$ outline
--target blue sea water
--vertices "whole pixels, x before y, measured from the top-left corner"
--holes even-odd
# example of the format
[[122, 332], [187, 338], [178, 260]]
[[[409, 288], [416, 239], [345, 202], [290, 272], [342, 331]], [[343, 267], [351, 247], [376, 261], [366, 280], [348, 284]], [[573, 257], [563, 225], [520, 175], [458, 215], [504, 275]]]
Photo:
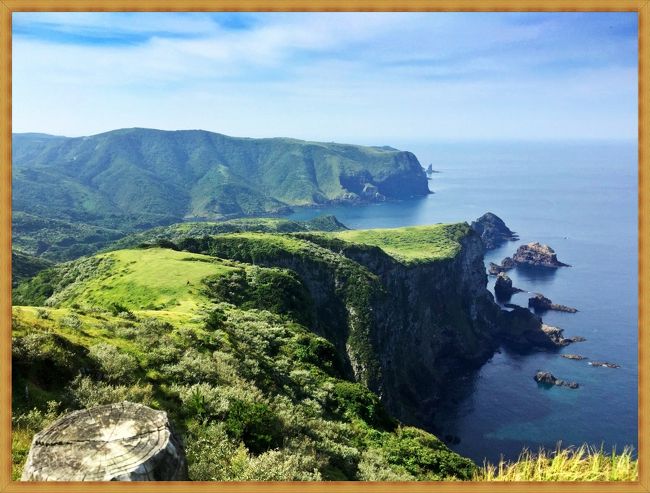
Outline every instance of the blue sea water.
[[[523, 448], [554, 447], [560, 440], [563, 446], [586, 444], [621, 449], [626, 445], [637, 446], [638, 322], [638, 197], [637, 142], [585, 142], [413, 143], [396, 147], [413, 151], [425, 167], [430, 163], [437, 172], [429, 183], [433, 194], [425, 198], [356, 207], [342, 206], [297, 210], [291, 218], [304, 220], [322, 213], [334, 214], [351, 228], [393, 227], [442, 222], [470, 221], [491, 210], [522, 238], [487, 253], [484, 261], [499, 263], [502, 258], [515, 252], [518, 245], [534, 241], [548, 244], [556, 250], [558, 259], [573, 266], [543, 273], [516, 269], [509, 272], [515, 286], [530, 292], [540, 292], [557, 303], [579, 308], [578, 314], [548, 312], [542, 316], [545, 323], [563, 328], [566, 336], [580, 335], [588, 339], [561, 350], [588, 356], [584, 361], [569, 360], [552, 353], [540, 352], [522, 356], [502, 349], [475, 374], [460, 383], [449, 398], [447, 406], [431, 411], [435, 417], [426, 425], [441, 436], [457, 436], [461, 441], [450, 447], [480, 463], [505, 458], [514, 460]], [[550, 370], [556, 377], [580, 383], [580, 389], [542, 388], [532, 380], [537, 370]], [[619, 363], [620, 369], [597, 368], [587, 365], [592, 360]], [[526, 306], [529, 293], [514, 294], [511, 302]], [[490, 278], [489, 289], [493, 288], [494, 278]]]

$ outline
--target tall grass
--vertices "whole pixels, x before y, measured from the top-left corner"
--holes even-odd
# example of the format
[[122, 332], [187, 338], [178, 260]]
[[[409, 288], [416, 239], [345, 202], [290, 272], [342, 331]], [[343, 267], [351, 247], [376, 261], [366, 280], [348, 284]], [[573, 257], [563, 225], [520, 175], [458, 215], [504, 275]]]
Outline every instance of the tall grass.
[[617, 454], [615, 448], [610, 454], [606, 453], [604, 449], [583, 445], [577, 448], [561, 448], [559, 443], [557, 448], [553, 451], [541, 449], [535, 454], [526, 449], [521, 454], [516, 462], [507, 462], [502, 459], [497, 466], [486, 462], [476, 474], [474, 480], [479, 481], [638, 481], [638, 462], [633, 455], [632, 447], [625, 447], [623, 451]]

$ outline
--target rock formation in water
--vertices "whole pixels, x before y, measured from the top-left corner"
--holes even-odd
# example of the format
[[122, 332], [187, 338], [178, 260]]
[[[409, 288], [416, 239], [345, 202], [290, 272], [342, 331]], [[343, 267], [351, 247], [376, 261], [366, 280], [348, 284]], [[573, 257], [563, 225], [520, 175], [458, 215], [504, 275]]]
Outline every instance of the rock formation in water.
[[558, 261], [555, 251], [550, 246], [534, 242], [519, 247], [513, 257], [514, 262], [519, 265], [526, 265], [536, 267], [554, 268], [561, 267], [567, 267], [570, 265]]
[[591, 366], [597, 367], [614, 368], [620, 368], [620, 365], [613, 363], [607, 362], [593, 361], [588, 363]]
[[576, 313], [578, 310], [575, 308], [564, 305], [559, 304], [555, 304], [548, 298], [537, 292], [534, 297], [529, 298], [528, 302], [528, 306], [533, 309], [537, 312], [542, 312], [550, 310], [565, 312], [570, 313]]
[[517, 350], [528, 351], [532, 349], [551, 350], [555, 350], [568, 345], [574, 342], [578, 342], [579, 337], [571, 338], [565, 338], [563, 334], [563, 329], [551, 326], [543, 323], [540, 317], [532, 313], [527, 309], [518, 305], [508, 304], [512, 309], [511, 311], [502, 310], [501, 314], [502, 324], [505, 330], [503, 334], [504, 341], [510, 346]]
[[575, 354], [562, 354], [561, 356], [564, 358], [574, 360], [582, 360], [586, 359], [586, 357], [581, 355]]
[[505, 272], [515, 267], [516, 265], [511, 257], [505, 257], [501, 262], [501, 264], [499, 265], [492, 262], [489, 263], [488, 274], [497, 276], [500, 272]]
[[496, 298], [500, 301], [505, 301], [509, 300], [512, 295], [518, 292], [522, 292], [522, 290], [513, 286], [512, 281], [504, 272], [500, 272], [497, 277], [494, 288]]
[[547, 386], [564, 386], [573, 389], [579, 388], [579, 384], [575, 382], [569, 382], [561, 379], [557, 379], [552, 373], [545, 371], [538, 371], [534, 377], [534, 380], [539, 384]]
[[73, 412], [58, 420], [42, 431], [35, 435], [22, 475], [22, 481], [180, 481], [187, 480], [187, 465], [182, 446], [172, 430], [165, 411], [157, 411], [142, 405], [129, 402], [121, 402]]
[[481, 238], [486, 249], [493, 249], [505, 242], [518, 240], [519, 238], [514, 232], [510, 230], [500, 218], [490, 211], [471, 223], [472, 230], [473, 228]]

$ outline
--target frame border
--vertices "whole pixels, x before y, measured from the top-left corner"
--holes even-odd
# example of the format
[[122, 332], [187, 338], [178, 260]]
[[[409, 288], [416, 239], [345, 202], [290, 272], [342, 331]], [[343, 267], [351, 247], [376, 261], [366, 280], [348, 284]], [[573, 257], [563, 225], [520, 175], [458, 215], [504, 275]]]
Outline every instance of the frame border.
[[[646, 287], [650, 279], [650, 263], [647, 259], [650, 224], [650, 164], [648, 142], [649, 115], [647, 105], [649, 66], [647, 59], [649, 26], [650, 0], [490, 0], [347, 0], [319, 0], [313, 4], [306, 0], [4, 0], [0, 0], [0, 492], [78, 492], [95, 491], [118, 492], [186, 492], [191, 489], [217, 493], [253, 491], [262, 492], [349, 492], [366, 491], [378, 493], [442, 491], [475, 491], [544, 492], [568, 488], [574, 491], [603, 493], [616, 492], [650, 492], [650, 468], [648, 464], [647, 422], [650, 363], [648, 341], [643, 329], [649, 323], [650, 292]], [[475, 12], [513, 11], [534, 12], [638, 12], [638, 234], [638, 303], [638, 355], [639, 363], [638, 386], [638, 438], [639, 480], [634, 482], [562, 482], [558, 483], [524, 482], [501, 483], [497, 482], [246, 482], [91, 483], [75, 482], [43, 483], [11, 481], [11, 188], [11, 99], [12, 13], [27, 11], [140, 11], [312, 11], [452, 11]]]

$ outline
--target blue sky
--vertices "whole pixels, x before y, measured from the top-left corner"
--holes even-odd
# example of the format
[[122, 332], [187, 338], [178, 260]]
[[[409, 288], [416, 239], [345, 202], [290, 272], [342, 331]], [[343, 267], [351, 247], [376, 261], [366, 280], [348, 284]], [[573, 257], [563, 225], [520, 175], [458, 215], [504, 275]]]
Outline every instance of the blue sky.
[[232, 135], [258, 137], [286, 136], [315, 140], [379, 144], [439, 140], [488, 139], [634, 139], [637, 134], [637, 13], [13, 13], [13, 130], [80, 136], [125, 127], [176, 129], [200, 128]]

